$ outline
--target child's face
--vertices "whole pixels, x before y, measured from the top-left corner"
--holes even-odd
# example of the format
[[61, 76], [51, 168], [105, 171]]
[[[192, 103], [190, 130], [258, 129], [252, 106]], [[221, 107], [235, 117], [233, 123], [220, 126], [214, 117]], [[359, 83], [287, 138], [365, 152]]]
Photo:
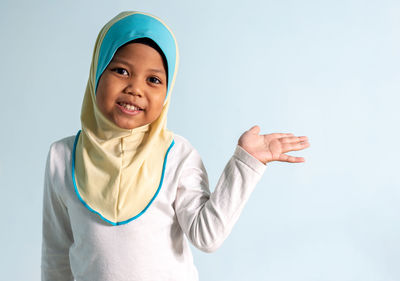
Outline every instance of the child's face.
[[99, 108], [105, 116], [119, 127], [126, 129], [131, 129], [145, 125], [150, 123], [157, 119], [162, 110], [167, 89], [166, 72], [161, 55], [153, 48], [144, 44], [138, 43], [130, 43], [117, 50], [111, 61], [100, 77], [96, 95], [96, 101]]

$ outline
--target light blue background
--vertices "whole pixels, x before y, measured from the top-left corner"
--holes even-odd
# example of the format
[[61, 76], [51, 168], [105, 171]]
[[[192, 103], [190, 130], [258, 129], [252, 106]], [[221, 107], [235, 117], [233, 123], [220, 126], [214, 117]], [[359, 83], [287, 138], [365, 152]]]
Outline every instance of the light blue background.
[[311, 144], [308, 149], [287, 154], [305, 157], [306, 162], [296, 164], [271, 162], [229, 237], [215, 253], [208, 254], [192, 249], [201, 280], [346, 281], [400, 281], [400, 191], [399, 114], [400, 97], [400, 2], [379, 0], [295, 1], [163, 1], [9, 1], [0, 1], [0, 77], [1, 111], [0, 165], [2, 226], [0, 231], [1, 247], [1, 280], [40, 280], [41, 219], [44, 166], [49, 145], [54, 141], [77, 132], [80, 127], [80, 111], [96, 37], [101, 27], [121, 10], [137, 10], [151, 13], [162, 18], [173, 29], [178, 41], [181, 59], [168, 118], [169, 129], [188, 138], [201, 154], [213, 189], [241, 134], [255, 124], [261, 126], [262, 133], [285, 132], [308, 136]]

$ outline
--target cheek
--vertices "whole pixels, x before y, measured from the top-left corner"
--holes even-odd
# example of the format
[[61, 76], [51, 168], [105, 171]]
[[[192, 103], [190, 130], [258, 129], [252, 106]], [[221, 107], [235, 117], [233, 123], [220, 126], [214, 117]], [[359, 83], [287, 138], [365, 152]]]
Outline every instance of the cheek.
[[96, 102], [97, 106], [101, 109], [104, 109], [105, 107], [105, 97], [104, 99], [105, 94], [104, 94], [105, 92], [99, 87], [96, 94]]
[[161, 113], [162, 110], [164, 105], [165, 99], [165, 94], [163, 95], [159, 95], [161, 96], [157, 99], [156, 103], [155, 103], [159, 113]]
[[152, 118], [158, 118], [158, 117], [161, 113], [163, 109], [164, 99], [162, 98], [158, 98], [156, 99], [152, 99], [151, 104], [151, 114]]
[[98, 105], [102, 104], [103, 100], [104, 92], [104, 81], [103, 76], [104, 75], [100, 76], [97, 87], [95, 94], [95, 97], [97, 105]]
[[99, 108], [104, 109], [108, 109], [113, 106], [113, 93], [111, 85], [112, 85], [111, 81], [105, 77], [102, 76], [99, 81], [97, 90], [96, 95], [96, 102]]

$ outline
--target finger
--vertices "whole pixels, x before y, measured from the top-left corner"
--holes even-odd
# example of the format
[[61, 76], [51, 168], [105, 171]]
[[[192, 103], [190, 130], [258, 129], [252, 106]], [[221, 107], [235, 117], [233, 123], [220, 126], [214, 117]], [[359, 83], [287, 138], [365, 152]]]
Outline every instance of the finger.
[[305, 162], [305, 158], [303, 157], [297, 157], [284, 154], [281, 154], [278, 160], [276, 161], [285, 162], [296, 163]]
[[294, 143], [290, 143], [282, 144], [282, 146], [281, 148], [283, 153], [285, 153], [291, 151], [296, 151], [304, 149], [310, 146], [310, 144], [306, 141], [304, 142]]
[[306, 136], [301, 136], [297, 137], [295, 136], [292, 136], [288, 137], [284, 137], [280, 138], [281, 143], [290, 143], [303, 142], [308, 141], [308, 137]]
[[260, 131], [260, 127], [258, 125], [254, 125], [256, 126], [251, 127], [248, 131], [254, 134], [257, 134], [258, 135]]
[[271, 133], [273, 134], [264, 135], [267, 136], [272, 136], [274, 138], [281, 138], [290, 136], [294, 136], [293, 135], [292, 133]]

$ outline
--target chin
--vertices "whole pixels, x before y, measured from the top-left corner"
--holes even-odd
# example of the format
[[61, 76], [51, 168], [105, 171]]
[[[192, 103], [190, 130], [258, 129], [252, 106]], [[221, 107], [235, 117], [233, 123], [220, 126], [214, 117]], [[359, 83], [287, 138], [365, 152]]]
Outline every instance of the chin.
[[140, 126], [130, 125], [131, 126], [124, 124], [126, 125], [118, 125], [117, 123], [117, 126], [123, 129], [128, 129], [129, 130], [134, 129], [138, 127]]
[[143, 124], [134, 124], [127, 122], [119, 122], [121, 123], [116, 123], [117, 126], [123, 129], [127, 129], [129, 130], [134, 129], [145, 125]]

